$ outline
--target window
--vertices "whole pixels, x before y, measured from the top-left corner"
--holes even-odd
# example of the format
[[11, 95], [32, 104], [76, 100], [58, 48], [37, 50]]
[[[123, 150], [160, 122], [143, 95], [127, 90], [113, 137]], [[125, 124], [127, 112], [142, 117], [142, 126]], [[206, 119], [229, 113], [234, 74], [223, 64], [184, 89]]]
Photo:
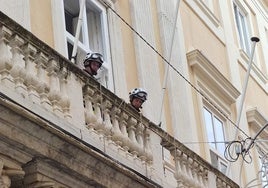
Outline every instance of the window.
[[207, 136], [207, 139], [209, 143], [210, 149], [210, 154], [212, 165], [219, 169], [221, 172], [225, 173], [227, 168], [227, 164], [226, 161], [220, 156], [224, 156], [225, 146], [225, 139], [224, 134], [223, 121], [218, 118], [213, 112], [204, 107], [203, 110], [205, 123]]
[[[98, 52], [103, 54], [105, 62], [103, 65], [101, 70], [99, 70], [97, 77], [98, 81], [105, 86], [107, 87], [112, 84], [107, 82], [112, 82], [111, 73], [112, 73], [111, 69], [110, 60], [106, 57], [109, 57], [108, 53], [109, 53], [108, 27], [106, 8], [99, 1], [95, 0], [86, 0], [85, 5], [83, 11], [81, 25], [80, 34], [78, 38], [78, 44], [77, 51], [76, 62], [79, 66], [83, 67], [82, 63], [86, 53], [91, 52]], [[63, 0], [64, 4], [65, 26], [65, 35], [67, 44], [66, 45], [67, 50], [68, 54], [68, 58], [71, 59], [73, 48], [74, 47], [76, 31], [79, 19], [79, 14], [82, 0]]]
[[249, 32], [247, 20], [247, 16], [244, 10], [243, 12], [242, 9], [235, 3], [234, 2], [234, 7], [235, 19], [238, 32], [239, 36], [240, 45], [242, 49], [246, 52], [246, 54], [250, 55], [250, 37], [251, 39]]
[[231, 105], [235, 103], [240, 93], [218, 69], [212, 64], [207, 57], [202, 54], [199, 50], [194, 50], [187, 53], [187, 57], [188, 63], [192, 69], [196, 80], [197, 86], [204, 97], [199, 96], [197, 102], [199, 108], [203, 126], [199, 127], [200, 129], [200, 138], [206, 138], [201, 140], [210, 143], [205, 145], [205, 149], [206, 158], [211, 161], [212, 165], [219, 169], [224, 173], [226, 170], [227, 165], [227, 161], [223, 158], [225, 149], [225, 139], [228, 135], [229, 130], [227, 128], [228, 120], [231, 115]]
[[224, 155], [225, 145], [224, 140], [225, 142], [224, 135], [223, 124], [221, 120], [217, 117], [214, 114], [204, 107], [204, 115], [206, 130], [207, 135], [209, 144], [210, 146], [211, 147], [217, 150], [220, 154]]

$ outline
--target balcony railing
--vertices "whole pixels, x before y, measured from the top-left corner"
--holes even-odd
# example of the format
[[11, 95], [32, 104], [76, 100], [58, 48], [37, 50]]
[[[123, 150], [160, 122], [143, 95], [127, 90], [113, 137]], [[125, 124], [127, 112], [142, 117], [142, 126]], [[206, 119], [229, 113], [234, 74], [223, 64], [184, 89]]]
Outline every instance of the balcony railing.
[[[123, 165], [139, 173], [161, 187], [186, 187], [203, 188], [210, 187], [233, 188], [238, 187], [236, 184], [178, 141], [130, 107], [127, 103], [105, 88], [96, 81], [85, 74], [79, 67], [75, 65], [2, 13], [0, 15], [0, 91], [7, 99], [31, 111], [31, 112], [54, 125], [54, 129], [58, 129], [73, 136], [82, 143], [86, 143], [98, 149], [118, 161]], [[170, 153], [171, 174], [166, 173], [164, 169], [164, 160], [162, 156], [162, 149], [164, 146]], [[12, 174], [2, 174], [3, 177], [12, 176]]]

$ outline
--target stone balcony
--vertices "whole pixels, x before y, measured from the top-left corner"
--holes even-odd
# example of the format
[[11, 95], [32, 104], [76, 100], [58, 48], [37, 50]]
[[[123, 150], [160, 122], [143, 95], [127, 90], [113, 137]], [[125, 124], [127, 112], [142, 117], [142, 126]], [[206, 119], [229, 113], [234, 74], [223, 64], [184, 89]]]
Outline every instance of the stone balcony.
[[[55, 188], [70, 187], [74, 188], [93, 187], [165, 187], [170, 188], [174, 187], [211, 188], [234, 188], [239, 186], [227, 177], [167, 133], [139, 114], [124, 101], [85, 74], [82, 70], [2, 13], [0, 13], [0, 121], [0, 187], [51, 187]], [[168, 161], [163, 156], [163, 150], [168, 151]]]

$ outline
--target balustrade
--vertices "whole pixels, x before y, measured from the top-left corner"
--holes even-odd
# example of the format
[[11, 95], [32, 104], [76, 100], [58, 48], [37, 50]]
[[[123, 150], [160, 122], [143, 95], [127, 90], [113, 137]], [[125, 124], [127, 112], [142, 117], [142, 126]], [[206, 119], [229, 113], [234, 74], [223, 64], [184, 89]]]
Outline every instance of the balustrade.
[[[0, 85], [6, 91], [15, 93], [21, 97], [21, 100], [15, 97], [11, 98], [15, 101], [23, 106], [25, 101], [42, 109], [51, 116], [56, 116], [56, 119], [68, 123], [77, 128], [88, 137], [97, 138], [101, 141], [108, 141], [108, 145], [115, 149], [120, 159], [124, 159], [130, 156], [130, 160], [124, 163], [134, 168], [139, 165], [141, 171], [140, 173], [146, 177], [149, 173], [151, 178], [160, 183], [165, 181], [157, 177], [163, 177], [163, 165], [158, 156], [163, 154], [155, 152], [161, 150], [162, 147], [167, 147], [175, 160], [171, 162], [175, 165], [174, 177], [177, 183], [176, 187], [182, 187], [205, 188], [211, 185], [208, 173], [213, 171], [212, 166], [210, 166], [200, 158], [177, 141], [174, 143], [174, 138], [152, 123], [108, 90], [103, 87], [96, 81], [88, 77], [79, 67], [74, 65], [70, 62], [24, 30], [23, 33], [18, 32], [16, 27], [11, 27], [0, 22]], [[230, 183], [224, 179], [224, 175], [219, 176], [217, 173], [214, 187], [233, 187]], [[0, 186], [5, 187], [10, 187], [10, 179], [8, 174], [4, 174], [2, 170], [0, 178]], [[79, 119], [73, 115], [75, 110], [82, 112], [81, 121], [83, 125], [75, 125], [73, 117]], [[77, 97], [82, 96], [78, 100], [71, 94], [73, 91], [72, 85], [76, 85]], [[72, 109], [75, 102], [81, 102], [80, 109]], [[47, 186], [45, 182], [40, 182], [36, 180], [37, 185]], [[162, 138], [163, 144], [159, 143]], [[51, 181], [48, 186], [52, 186]], [[41, 116], [45, 114], [38, 114]]]
[[[85, 114], [85, 123], [89, 130], [94, 131], [102, 137], [103, 136], [107, 139], [112, 141], [116, 144], [118, 148], [123, 148], [124, 152], [129, 152], [134, 158], [138, 158], [142, 161], [147, 161], [148, 156], [152, 161], [152, 156], [149, 152], [150, 145], [149, 140], [150, 135], [144, 131], [144, 125], [136, 118], [135, 118], [128, 113], [123, 111], [118, 107], [114, 105], [112, 101], [107, 98], [102, 94], [99, 91], [95, 92], [93, 87], [92, 89], [89, 85], [85, 85], [83, 90]], [[146, 137], [146, 142], [144, 141]]]
[[2, 85], [8, 88], [13, 89], [24, 98], [28, 98], [36, 104], [40, 103], [47, 109], [52, 111], [53, 113], [66, 118], [66, 119], [70, 118], [69, 108], [70, 106], [70, 101], [67, 92], [66, 86], [68, 83], [66, 66], [60, 69], [59, 61], [51, 58], [35, 46], [26, 41], [16, 33], [14, 33], [4, 26], [1, 26], [0, 31], [0, 72]]

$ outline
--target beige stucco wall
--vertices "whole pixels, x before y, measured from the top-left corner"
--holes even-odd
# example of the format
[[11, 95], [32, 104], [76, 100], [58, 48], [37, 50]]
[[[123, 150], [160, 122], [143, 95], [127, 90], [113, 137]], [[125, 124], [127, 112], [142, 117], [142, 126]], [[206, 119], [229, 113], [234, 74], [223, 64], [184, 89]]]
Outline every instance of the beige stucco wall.
[[[127, 87], [129, 91], [133, 88], [135, 87], [139, 87], [139, 85], [137, 75], [137, 69], [135, 61], [135, 52], [133, 38], [133, 32], [127, 27], [125, 23], [121, 22], [122, 33], [123, 49], [124, 58], [126, 73]], [[117, 7], [121, 7], [118, 10], [119, 14], [129, 23], [131, 23], [131, 18], [129, 5], [128, 1], [118, 1], [118, 3]]]
[[186, 51], [190, 51], [194, 49], [202, 49], [202, 53], [219, 69], [222, 74], [228, 78], [229, 78], [228, 64], [227, 62], [225, 44], [220, 40], [217, 37], [192, 10], [188, 5], [182, 2], [180, 7], [181, 11], [181, 15], [182, 19], [185, 39]]
[[[182, 21], [185, 47], [186, 53], [194, 49], [201, 49], [202, 52], [209, 60], [227, 79], [231, 81], [230, 69], [234, 68], [233, 64], [238, 64], [240, 75], [232, 75], [233, 79], [237, 76], [242, 82], [245, 77], [245, 70], [243, 66], [236, 61], [231, 61], [227, 57], [226, 42], [219, 38], [197, 15], [189, 6], [185, 1], [181, 1], [180, 6], [180, 18]], [[52, 47], [54, 46], [51, 6], [51, 0], [30, 0], [31, 20], [31, 31], [39, 38], [44, 41]], [[136, 57], [134, 38], [135, 33], [124, 23], [120, 20], [120, 25], [122, 33], [123, 56], [125, 67], [124, 71], [126, 75], [126, 82], [128, 91], [135, 87], [140, 87]], [[268, 106], [267, 93], [252, 77], [249, 83], [244, 107], [246, 108], [258, 106], [258, 110], [264, 113], [265, 117], [268, 115], [267, 104]], [[163, 50], [161, 42], [157, 6], [155, 0], [150, 0], [153, 23], [154, 37], [156, 48], [161, 54]], [[198, 98], [200, 97], [193, 89], [193, 94], [192, 98], [195, 109], [196, 129], [199, 137], [194, 140], [205, 140], [202, 127], [202, 116], [198, 108]], [[118, 0], [116, 3], [116, 9], [121, 16], [132, 26], [132, 18], [131, 18], [129, 1], [123, 0]], [[166, 124], [167, 125], [166, 129], [169, 133], [173, 133], [171, 110], [168, 98], [168, 91], [166, 91], [164, 111]], [[164, 71], [165, 65], [162, 59], [157, 55], [157, 63], [159, 72], [160, 86], [164, 78]], [[260, 68], [263, 74], [267, 75], [264, 55], [260, 49], [256, 53], [259, 57], [260, 63]], [[230, 108], [232, 115], [232, 119], [235, 121], [237, 117], [237, 107], [234, 103]], [[234, 41], [231, 41], [233, 46], [239, 47], [236, 31], [232, 33]], [[204, 157], [206, 157], [205, 146], [200, 144], [199, 154]], [[193, 84], [195, 81], [194, 75], [190, 67], [189, 69], [190, 80]], [[217, 6], [215, 4], [216, 10], [215, 14], [217, 18], [220, 19], [220, 13]], [[161, 93], [159, 93], [159, 101], [155, 101], [155, 106], [159, 108], [161, 97]], [[235, 60], [239, 54], [239, 50], [232, 52]], [[252, 19], [254, 28], [258, 28], [258, 26], [255, 19]], [[231, 23], [230, 27], [235, 31], [235, 27], [234, 23]], [[231, 9], [231, 2], [228, 2], [229, 9]], [[245, 123], [241, 128], [248, 127]], [[43, 14], [38, 14], [41, 10]]]
[[[249, 79], [247, 91], [246, 90], [245, 107], [248, 109], [254, 107], [258, 107], [258, 110], [264, 114], [267, 118], [268, 115], [268, 111], [267, 107], [268, 103], [268, 100], [266, 100], [268, 96], [267, 97], [267, 92], [265, 92], [259, 84], [251, 77], [251, 79]], [[240, 66], [241, 78], [243, 78], [244, 79], [246, 74], [245, 69], [241, 67]]]
[[[46, 43], [53, 48], [54, 46], [53, 32], [51, 6], [51, 0], [41, 0], [43, 1], [37, 0], [30, 0], [30, 6], [31, 26], [31, 32]], [[42, 14], [39, 13], [42, 12]]]

